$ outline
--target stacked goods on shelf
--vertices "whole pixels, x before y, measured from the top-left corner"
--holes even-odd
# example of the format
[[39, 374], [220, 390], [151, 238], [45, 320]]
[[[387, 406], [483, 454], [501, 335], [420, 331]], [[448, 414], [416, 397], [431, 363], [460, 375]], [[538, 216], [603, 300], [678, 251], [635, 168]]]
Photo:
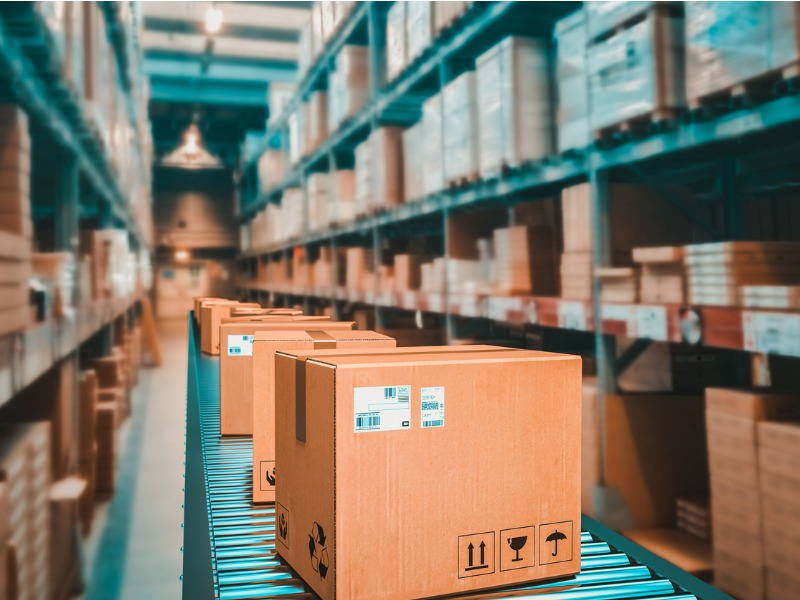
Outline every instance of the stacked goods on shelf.
[[334, 133], [343, 122], [356, 115], [369, 98], [369, 66], [368, 51], [366, 46], [343, 45], [335, 58], [335, 70], [329, 73], [328, 102], [328, 125], [330, 133]]
[[683, 262], [684, 250], [681, 246], [634, 248], [632, 256], [635, 263], [639, 264], [641, 269], [640, 290], [640, 299], [642, 303], [671, 304], [683, 304], [686, 300], [686, 276]]
[[650, 10], [656, 3], [651, 0], [639, 1], [631, 1], [609, 0], [593, 6], [586, 6], [586, 26], [588, 38], [593, 40], [606, 35], [617, 30], [623, 25], [639, 17]]
[[294, 187], [285, 189], [284, 191], [280, 209], [282, 222], [277, 226], [282, 228], [279, 239], [284, 241], [294, 239], [303, 235], [305, 221], [304, 208], [304, 189], [297, 187]]
[[474, 71], [467, 71], [445, 85], [442, 94], [442, 103], [444, 124], [443, 133], [443, 147], [444, 179], [447, 184], [458, 184], [466, 180], [476, 179], [479, 173], [478, 154], [479, 146], [477, 89], [476, 77]]
[[423, 148], [425, 147], [424, 128], [422, 119], [402, 132], [403, 200], [409, 202], [421, 199], [425, 195], [423, 181], [423, 175], [425, 168]]
[[800, 310], [800, 286], [766, 286], [743, 286], [740, 290], [744, 307], [775, 308]]
[[361, 217], [367, 215], [373, 202], [372, 197], [373, 190], [374, 162], [373, 149], [369, 137], [356, 147], [355, 152], [355, 194], [354, 211], [356, 217]]
[[305, 134], [306, 138], [304, 144], [305, 152], [310, 153], [317, 149], [325, 140], [328, 136], [327, 112], [328, 108], [327, 97], [326, 92], [318, 90], [312, 93], [309, 97], [308, 102], [304, 105], [306, 110], [305, 125]]
[[702, 540], [709, 541], [711, 538], [711, 510], [709, 496], [679, 496], [675, 498], [676, 510], [676, 528]]
[[444, 293], [446, 279], [445, 266], [447, 262], [444, 258], [438, 257], [429, 262], [423, 263], [420, 267], [420, 279], [421, 277], [420, 289], [425, 292], [439, 294]]
[[220, 435], [253, 435], [253, 379], [252, 375], [253, 355], [253, 341], [261, 332], [276, 331], [300, 331], [324, 328], [328, 330], [353, 329], [353, 322], [332, 322], [328, 316], [305, 316], [301, 315], [225, 322], [220, 327], [220, 336], [223, 341], [220, 356]]
[[414, 62], [424, 51], [432, 45], [434, 34], [434, 2], [424, 0], [422, 1], [408, 3], [406, 15], [407, 47], [407, 59], [409, 64]]
[[95, 434], [96, 430], [98, 383], [96, 372], [90, 369], [82, 372], [79, 379], [78, 432], [78, 472], [87, 482], [87, 489], [79, 502], [79, 513], [84, 534], [88, 534], [93, 520], [95, 507], [96, 469], [98, 453]]
[[558, 100], [556, 117], [558, 146], [559, 153], [586, 148], [591, 142], [590, 136], [588, 96], [586, 68], [586, 37], [585, 14], [582, 9], [557, 22], [555, 31], [557, 49], [556, 58], [556, 73]]
[[505, 167], [512, 167], [548, 156], [552, 150], [552, 118], [548, 44], [540, 40], [518, 37], [509, 37], [481, 55], [476, 62], [478, 115], [479, 121], [480, 174], [484, 177], [496, 175]]
[[742, 289], [746, 286], [761, 285], [774, 286], [800, 284], [800, 244], [793, 242], [749, 242], [725, 242], [689, 245], [684, 250], [686, 271], [688, 280], [688, 300], [691, 304], [729, 306], [741, 306], [743, 302]]
[[423, 194], [427, 195], [438, 192], [444, 187], [443, 142], [442, 103], [443, 94], [437, 94], [424, 102], [422, 116], [422, 146], [421, 151], [423, 163], [422, 167], [422, 186]]
[[765, 580], [764, 566], [767, 549], [773, 542], [765, 536], [761, 515], [765, 499], [759, 494], [759, 482], [765, 474], [759, 464], [757, 432], [761, 422], [800, 419], [800, 398], [761, 390], [741, 390], [709, 387], [706, 391], [706, 421], [711, 489], [711, 499], [715, 585], [744, 599], [764, 598]]
[[278, 150], [267, 150], [258, 159], [257, 168], [259, 187], [260, 194], [265, 194], [280, 183], [284, 175], [284, 154]]
[[293, 288], [302, 290], [310, 285], [310, 267], [306, 259], [305, 250], [303, 246], [297, 246], [292, 249], [292, 259], [291, 268], [292, 284]]
[[270, 82], [268, 94], [269, 118], [267, 124], [270, 126], [274, 125], [275, 121], [282, 115], [293, 98], [297, 89], [297, 84], [293, 82]]
[[29, 282], [31, 271], [31, 248], [30, 241], [16, 235], [0, 231], [0, 335], [22, 330], [30, 323], [32, 316], [29, 300]]
[[[484, 346], [371, 349], [350, 352], [286, 350], [275, 355], [275, 378], [281, 382], [275, 397], [276, 460], [279, 472], [305, 472], [307, 477], [282, 478], [276, 492], [277, 521], [289, 519], [290, 526], [278, 531], [276, 550], [324, 600], [346, 596], [356, 583], [366, 597], [379, 597], [387, 573], [396, 567], [389, 553], [366, 566], [361, 559], [371, 541], [348, 530], [356, 513], [374, 525], [374, 536], [392, 547], [401, 544], [404, 533], [394, 524], [416, 518], [418, 550], [403, 566], [412, 573], [425, 569], [426, 578], [396, 577], [392, 587], [397, 597], [429, 597], [472, 592], [498, 586], [572, 575], [579, 570], [580, 471], [578, 446], [573, 442], [580, 434], [580, 398], [581, 370], [579, 357]], [[526, 453], [509, 453], [495, 442], [499, 437], [528, 440], [538, 460], [531, 462]], [[499, 489], [512, 480], [518, 493], [506, 496], [501, 506], [483, 501], [486, 489]], [[446, 539], [458, 544], [458, 564], [445, 565], [436, 559]], [[440, 449], [466, 444], [481, 448], [476, 462]], [[422, 497], [446, 510], [412, 515], [415, 500]], [[386, 476], [374, 477], [389, 463], [395, 473], [416, 472], [413, 482], [386, 472]], [[320, 578], [308, 556], [309, 550], [330, 573], [332, 577]], [[486, 395], [504, 398], [504, 403], [482, 406], [479, 416], [474, 409]], [[534, 423], [544, 410], [552, 426], [543, 429]], [[415, 465], [437, 463], [436, 471], [416, 469]], [[477, 547], [499, 548], [480, 557]], [[472, 486], [477, 468], [484, 485]], [[339, 397], [353, 397], [355, 405], [335, 401]], [[448, 485], [442, 485], [442, 473], [447, 473]], [[411, 406], [421, 401], [421, 413]], [[478, 515], [473, 508], [479, 503], [483, 508]], [[445, 397], [463, 399], [451, 404]]]
[[600, 301], [604, 303], [608, 302], [613, 303], [638, 303], [639, 299], [639, 278], [640, 274], [638, 269], [631, 267], [608, 267], [596, 269], [595, 273], [601, 281], [601, 286]]
[[369, 142], [372, 147], [372, 192], [370, 196], [372, 201], [371, 210], [379, 210], [393, 207], [403, 202], [403, 192], [402, 188], [403, 180], [402, 149], [402, 129], [393, 127], [380, 127], [372, 132]]
[[[654, 6], [648, 10], [643, 19], [627, 28], [618, 30], [608, 38], [588, 44], [586, 64], [590, 103], [590, 127], [593, 132], [602, 131], [610, 127], [628, 124], [638, 120], [655, 121], [674, 118], [675, 111], [685, 107], [684, 72], [683, 18], [671, 16], [668, 7]], [[598, 16], [605, 9], [592, 3], [586, 6], [588, 30], [593, 31]]]
[[439, 35], [444, 30], [454, 23], [460, 16], [464, 14], [471, 4], [471, 2], [454, 0], [445, 2], [432, 2], [433, 7], [435, 35]]
[[800, 587], [800, 578], [797, 560], [800, 554], [800, 458], [800, 423], [760, 422], [758, 426], [758, 449], [759, 479], [762, 507], [767, 598], [782, 600], [796, 597]]
[[519, 225], [514, 227], [495, 229], [493, 233], [494, 273], [494, 286], [497, 291], [508, 294], [519, 293], [529, 293], [548, 296], [555, 295], [558, 287], [557, 276], [552, 258], [552, 232], [550, 228], [542, 226]]
[[0, 425], [0, 478], [3, 482], [8, 503], [8, 530], [6, 556], [8, 569], [7, 580], [13, 598], [51, 598], [50, 514], [49, 507], [50, 484], [49, 449], [50, 439], [48, 427], [45, 423], [32, 424]]
[[386, 75], [387, 81], [392, 81], [402, 72], [408, 63], [408, 57], [406, 23], [406, 14], [408, 3], [404, 2], [397, 2], [392, 5], [387, 14], [386, 33]]
[[75, 262], [73, 252], [65, 252], [37, 253], [32, 254], [32, 269], [34, 276], [43, 277], [54, 287], [54, 297], [52, 305], [52, 316], [61, 317], [68, 313], [73, 307], [73, 295], [75, 288]]
[[329, 200], [328, 196], [329, 190], [329, 173], [315, 173], [310, 175], [307, 179], [308, 217], [308, 229], [311, 233], [323, 230], [329, 225]]
[[[275, 418], [275, 395], [285, 382], [277, 374], [275, 368], [276, 352], [321, 349], [341, 349], [353, 352], [357, 349], [367, 349], [374, 351], [383, 348], [395, 349], [395, 340], [373, 331], [351, 331], [352, 323], [344, 323], [340, 329], [320, 327], [303, 331], [264, 331], [256, 333], [252, 344], [253, 354], [252, 366], [253, 388], [253, 502], [275, 502], [275, 487], [276, 461], [275, 441], [277, 425]], [[297, 408], [298, 415], [306, 415], [305, 399], [298, 399]], [[297, 438], [306, 442], [305, 427], [297, 428]], [[278, 463], [277, 473], [297, 472], [292, 468], [282, 469]]]
[[342, 224], [352, 222], [355, 218], [356, 176], [356, 171], [349, 169], [341, 169], [333, 172], [328, 175], [329, 179], [329, 188], [331, 195], [331, 200], [328, 204], [328, 219], [330, 224]]
[[74, 586], [81, 581], [81, 572], [80, 550], [77, 544], [76, 532], [79, 524], [79, 500], [86, 494], [87, 482], [79, 477], [69, 477], [53, 484], [49, 497], [49, 505], [51, 524], [51, 585], [55, 598], [69, 598], [72, 594]]
[[507, 223], [507, 215], [502, 211], [484, 211], [454, 215], [448, 218], [446, 223], [447, 257], [445, 270], [447, 292], [455, 294], [482, 294], [491, 293], [494, 275], [493, 254], [490, 237], [494, 229]]
[[396, 254], [393, 261], [394, 271], [393, 289], [398, 292], [412, 291], [420, 289], [421, 281], [421, 268], [423, 257], [418, 254]]
[[328, 289], [334, 286], [333, 276], [332, 255], [331, 248], [327, 246], [321, 246], [319, 258], [312, 264], [311, 271], [311, 282], [312, 286], [318, 289]]
[[361, 291], [373, 290], [375, 286], [374, 261], [374, 255], [372, 250], [360, 247], [350, 247], [346, 249], [346, 277], [345, 286], [348, 290]]

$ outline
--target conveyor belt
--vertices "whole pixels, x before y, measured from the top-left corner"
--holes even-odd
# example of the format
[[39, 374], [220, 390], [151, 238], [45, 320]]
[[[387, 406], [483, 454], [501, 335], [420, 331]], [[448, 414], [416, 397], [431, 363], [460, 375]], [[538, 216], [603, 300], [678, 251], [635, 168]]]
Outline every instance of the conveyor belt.
[[[196, 344], [196, 336], [190, 321], [189, 352], [189, 376], [196, 375], [196, 381], [189, 384], [189, 402], [196, 402], [204, 473], [213, 584], [213, 598], [228, 600], [251, 598], [312, 599], [316, 597], [275, 554], [275, 512], [273, 506], [254, 506], [251, 502], [251, 437], [220, 438], [219, 433], [219, 360], [201, 354]], [[582, 572], [574, 578], [509, 590], [509, 595], [517, 599], [529, 598], [563, 600], [605, 599], [700, 600], [730, 599], [723, 594], [590, 519], [584, 517], [581, 541]], [[184, 562], [184, 598], [198, 599], [197, 592], [187, 595], [185, 578], [197, 576], [197, 568]], [[188, 422], [186, 431], [191, 433], [192, 423]], [[187, 480], [189, 455], [187, 442]], [[190, 407], [188, 414], [191, 421], [193, 411]], [[500, 597], [495, 589], [492, 598]]]

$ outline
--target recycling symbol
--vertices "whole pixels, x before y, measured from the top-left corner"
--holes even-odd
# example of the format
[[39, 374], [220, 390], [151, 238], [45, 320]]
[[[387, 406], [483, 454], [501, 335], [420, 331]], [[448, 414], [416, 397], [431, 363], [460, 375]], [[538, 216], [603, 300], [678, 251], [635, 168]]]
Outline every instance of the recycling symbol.
[[327, 550], [325, 546], [326, 540], [326, 536], [323, 527], [315, 521], [312, 527], [312, 531], [309, 537], [309, 548], [311, 565], [315, 572], [318, 572], [322, 579], [326, 578], [329, 567], [329, 558]]

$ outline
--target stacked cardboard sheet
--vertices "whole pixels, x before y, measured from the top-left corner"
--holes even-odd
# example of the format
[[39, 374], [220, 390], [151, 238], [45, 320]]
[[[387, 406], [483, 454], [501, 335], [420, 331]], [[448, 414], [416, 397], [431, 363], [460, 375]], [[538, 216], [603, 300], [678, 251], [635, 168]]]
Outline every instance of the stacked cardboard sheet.
[[684, 304], [686, 297], [686, 283], [685, 270], [683, 262], [683, 246], [671, 246], [669, 247], [657, 247], [637, 248], [633, 249], [633, 261], [641, 266], [640, 295], [641, 303], [672, 304]]

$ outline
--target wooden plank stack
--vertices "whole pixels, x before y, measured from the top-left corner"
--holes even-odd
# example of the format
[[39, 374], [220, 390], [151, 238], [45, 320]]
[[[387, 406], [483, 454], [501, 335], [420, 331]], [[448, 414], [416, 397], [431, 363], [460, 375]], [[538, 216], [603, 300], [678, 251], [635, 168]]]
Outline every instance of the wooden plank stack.
[[592, 243], [593, 239], [591, 217], [592, 211], [590, 190], [588, 185], [583, 184], [564, 189], [561, 198], [562, 205], [563, 239], [564, 251], [561, 258], [560, 272], [561, 280], [561, 297], [579, 300], [590, 300], [593, 294]]
[[659, 247], [633, 248], [633, 261], [641, 266], [640, 293], [640, 299], [642, 303], [667, 304], [684, 304], [686, 297], [686, 280], [683, 259], [683, 246], [665, 246]]
[[704, 541], [710, 541], [711, 537], [711, 514], [710, 501], [708, 496], [679, 496], [675, 498], [676, 510], [676, 528]]

